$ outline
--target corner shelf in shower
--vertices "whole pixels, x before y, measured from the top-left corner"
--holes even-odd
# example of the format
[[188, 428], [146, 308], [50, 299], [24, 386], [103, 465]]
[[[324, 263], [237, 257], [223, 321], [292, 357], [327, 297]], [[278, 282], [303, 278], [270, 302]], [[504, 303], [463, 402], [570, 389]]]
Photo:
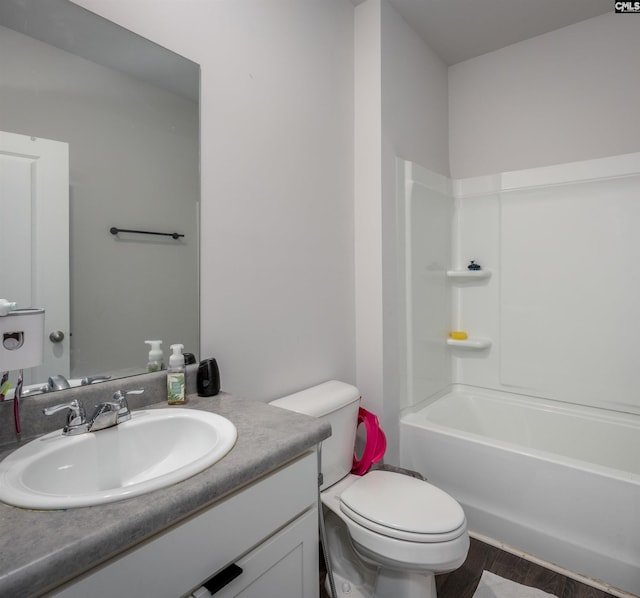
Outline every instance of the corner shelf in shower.
[[468, 270], [447, 270], [447, 277], [455, 281], [473, 280], [477, 280], [488, 279], [491, 275], [491, 270], [484, 269], [480, 270]]
[[452, 347], [468, 349], [475, 350], [481, 350], [490, 348], [492, 344], [492, 340], [488, 338], [475, 337], [470, 337], [463, 340], [459, 340], [448, 338], [446, 344]]

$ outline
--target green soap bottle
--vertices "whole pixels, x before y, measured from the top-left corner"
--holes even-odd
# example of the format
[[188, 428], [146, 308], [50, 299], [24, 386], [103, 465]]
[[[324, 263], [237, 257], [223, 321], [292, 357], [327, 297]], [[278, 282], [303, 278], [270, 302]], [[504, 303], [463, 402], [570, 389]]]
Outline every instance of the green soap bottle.
[[169, 358], [169, 366], [167, 370], [167, 400], [169, 404], [186, 404], [186, 369], [184, 355], [182, 354], [183, 344], [175, 344], [170, 346], [172, 353]]

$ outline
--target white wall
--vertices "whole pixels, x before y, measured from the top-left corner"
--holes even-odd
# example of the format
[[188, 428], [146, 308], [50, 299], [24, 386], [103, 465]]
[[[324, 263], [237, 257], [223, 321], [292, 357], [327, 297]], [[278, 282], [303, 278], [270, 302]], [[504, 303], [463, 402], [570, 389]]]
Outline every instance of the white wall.
[[[0, 80], [0, 129], [69, 143], [70, 165], [71, 376], [75, 377], [107, 373], [117, 370], [145, 370], [148, 347], [142, 342], [147, 338], [164, 338], [166, 356], [169, 342], [183, 342], [186, 350], [198, 352], [198, 329], [192, 314], [197, 307], [197, 293], [186, 294], [182, 289], [197, 286], [198, 108], [194, 102], [0, 26], [0, 54], [2, 58], [2, 76]], [[183, 241], [134, 238], [132, 242], [117, 239], [108, 232], [112, 225], [124, 228], [180, 232], [186, 235]], [[179, 306], [170, 322], [155, 307]], [[173, 167], [159, 169], [157, 163]]]
[[[397, 276], [399, 248], [395, 196], [395, 155], [400, 155], [440, 174], [460, 178], [637, 150], [639, 124], [628, 116], [640, 95], [632, 57], [638, 55], [638, 21], [609, 14], [446, 68], [385, 0], [366, 0], [355, 9], [347, 1], [184, 0], [180, 3], [158, 3], [152, 0], [76, 0], [87, 7], [202, 64], [202, 354], [219, 358], [225, 388], [265, 400], [333, 376], [359, 384], [367, 406], [381, 415], [386, 429], [393, 428], [400, 401], [399, 359], [401, 310]], [[495, 234], [489, 212], [478, 214], [479, 234]], [[493, 254], [474, 249], [474, 258], [491, 263]], [[396, 430], [390, 430], [392, 456]]]
[[355, 125], [354, 132], [355, 154], [355, 182], [354, 189], [355, 229], [356, 356], [356, 383], [363, 397], [363, 406], [377, 414], [384, 429], [389, 428], [383, 416], [383, 396], [384, 370], [382, 314], [382, 183], [380, 174], [382, 161], [381, 68], [381, 13], [379, 0], [372, 0], [356, 7], [354, 37], [355, 59]]
[[397, 196], [397, 157], [412, 160], [431, 170], [444, 175], [449, 175], [448, 156], [448, 106], [447, 67], [431, 49], [395, 11], [388, 2], [382, 0], [382, 49], [381, 58], [382, 80], [382, 215], [383, 335], [383, 369], [384, 375], [382, 412], [386, 426], [389, 443], [388, 460], [397, 463], [399, 442], [399, 418], [405, 382], [402, 378], [401, 345], [404, 341], [398, 258], [402, 255]]
[[400, 251], [397, 226], [396, 181], [396, 155], [426, 163], [428, 168], [447, 174], [447, 68], [385, 0], [369, 0], [356, 7], [355, 45], [356, 49], [355, 77], [356, 81], [355, 178], [356, 300], [357, 384], [363, 394], [364, 405], [380, 416], [388, 438], [387, 459], [393, 462], [397, 455], [398, 417], [404, 384], [400, 374], [403, 341], [402, 298], [399, 294], [398, 260]]
[[381, 59], [382, 91], [383, 139], [395, 156], [420, 164], [429, 170], [449, 177], [448, 82], [448, 69], [443, 62], [386, 0], [381, 0], [381, 7]]
[[348, 0], [270, 0], [193, 0], [159, 3], [155, 0], [77, 0], [79, 4], [201, 64], [201, 167], [202, 171], [201, 242], [201, 355], [219, 359], [223, 389], [254, 398], [267, 400], [334, 377], [355, 383], [353, 200], [353, 7]]
[[640, 148], [640, 121], [634, 113], [640, 101], [640, 81], [637, 58], [640, 54], [640, 19], [608, 13], [452, 66], [449, 70], [450, 147], [451, 175], [455, 179], [635, 152]]

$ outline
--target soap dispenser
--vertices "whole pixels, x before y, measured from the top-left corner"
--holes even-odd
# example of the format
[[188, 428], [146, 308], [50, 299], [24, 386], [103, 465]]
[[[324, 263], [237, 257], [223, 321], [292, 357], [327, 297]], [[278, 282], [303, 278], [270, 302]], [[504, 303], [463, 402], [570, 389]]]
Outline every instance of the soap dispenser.
[[182, 354], [183, 344], [175, 344], [170, 347], [172, 351], [169, 360], [169, 366], [167, 372], [167, 400], [169, 404], [182, 404], [186, 403], [186, 369], [184, 355]]
[[163, 352], [161, 348], [162, 340], [147, 340], [143, 341], [150, 346], [149, 356], [148, 354], [147, 372], [156, 372], [164, 369]]
[[12, 302], [7, 300], [3, 298], [0, 298], [0, 316], [5, 316], [9, 314], [9, 312], [16, 309], [16, 302]]

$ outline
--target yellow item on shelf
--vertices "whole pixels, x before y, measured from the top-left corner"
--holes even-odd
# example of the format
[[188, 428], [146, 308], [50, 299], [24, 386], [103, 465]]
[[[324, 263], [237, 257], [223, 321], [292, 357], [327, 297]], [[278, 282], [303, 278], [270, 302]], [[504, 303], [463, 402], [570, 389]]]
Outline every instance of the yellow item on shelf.
[[451, 331], [449, 337], [455, 340], [466, 340], [468, 337], [467, 333], [463, 331]]

